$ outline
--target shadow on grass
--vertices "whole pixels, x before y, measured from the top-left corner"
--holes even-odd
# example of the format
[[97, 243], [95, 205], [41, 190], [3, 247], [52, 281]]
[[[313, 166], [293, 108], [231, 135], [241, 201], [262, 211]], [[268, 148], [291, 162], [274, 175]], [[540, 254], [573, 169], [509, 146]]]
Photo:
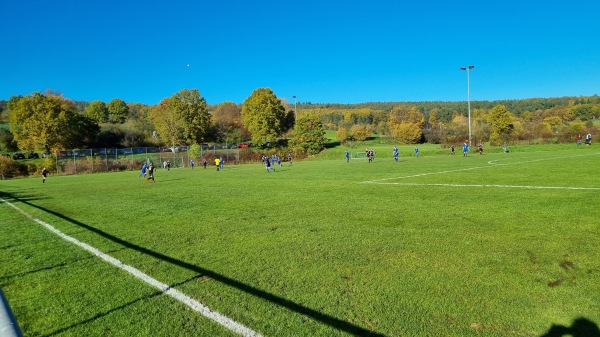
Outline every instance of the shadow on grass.
[[339, 141], [331, 141], [333, 142], [328, 142], [324, 144], [324, 147], [327, 149], [333, 148], [337, 147], [341, 145], [341, 142]]
[[7, 199], [12, 199], [40, 210], [60, 218], [73, 224], [97, 234], [111, 241], [128, 248], [194, 272], [211, 278], [222, 283], [252, 295], [263, 299], [320, 322], [338, 330], [357, 336], [385, 336], [385, 335], [366, 329], [348, 322], [315, 310], [282, 297], [278, 296], [207, 269], [174, 258], [152, 250], [142, 247], [119, 238], [115, 236], [49, 209], [30, 203], [28, 198], [15, 195], [10, 193], [0, 192], [0, 198]]
[[568, 327], [561, 325], [552, 325], [549, 331], [539, 337], [564, 337], [568, 336], [573, 337], [600, 337], [600, 330], [597, 324], [592, 321], [585, 318], [576, 318], [570, 327]]
[[[49, 334], [45, 335], [47, 337], [54, 336], [65, 332], [72, 329], [92, 322], [98, 319], [123, 309], [136, 303], [149, 299], [156, 297], [163, 294], [163, 292], [158, 290], [150, 294], [136, 299], [119, 306], [111, 309], [104, 312], [99, 313], [89, 318], [82, 321], [60, 329], [54, 331]], [[203, 276], [201, 275], [197, 275], [193, 277], [182, 282], [177, 283], [169, 286], [172, 288], [182, 285]]]

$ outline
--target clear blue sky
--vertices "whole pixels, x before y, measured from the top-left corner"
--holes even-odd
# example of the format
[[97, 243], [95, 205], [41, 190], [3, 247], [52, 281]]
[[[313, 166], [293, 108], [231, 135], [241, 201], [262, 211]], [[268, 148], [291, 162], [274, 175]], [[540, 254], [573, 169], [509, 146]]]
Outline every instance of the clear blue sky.
[[467, 101], [467, 75], [458, 68], [471, 65], [471, 100], [487, 100], [592, 95], [600, 93], [600, 0], [570, 1], [389, 1], [365, 0], [251, 1], [247, 0], [189, 1], [122, 0], [78, 1], [2, 0], [0, 4], [0, 35], [3, 47], [0, 53], [0, 99], [52, 89], [71, 99], [88, 101], [118, 98], [131, 102], [154, 104], [185, 88], [197, 88], [210, 104], [232, 101], [240, 104], [257, 88], [270, 87], [278, 97], [293, 103], [293, 95], [299, 102], [328, 103], [351, 103], [381, 101]]

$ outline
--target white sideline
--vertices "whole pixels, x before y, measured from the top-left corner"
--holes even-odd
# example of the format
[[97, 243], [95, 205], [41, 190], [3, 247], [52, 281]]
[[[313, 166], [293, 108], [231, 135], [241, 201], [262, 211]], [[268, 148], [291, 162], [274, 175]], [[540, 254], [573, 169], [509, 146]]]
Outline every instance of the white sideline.
[[560, 159], [577, 157], [581, 157], [595, 155], [600, 155], [600, 153], [593, 153], [591, 154], [584, 154], [568, 156], [555, 157], [551, 157], [535, 159], [528, 160], [516, 162], [500, 163], [495, 163], [498, 161], [507, 159], [500, 159], [496, 160], [488, 161], [488, 165], [484, 166], [479, 166], [443, 171], [423, 173], [406, 176], [378, 179], [361, 182], [366, 183], [383, 184], [384, 181], [412, 178], [431, 175], [443, 174], [473, 170], [496, 167], [499, 166], [514, 165], [526, 163], [530, 163], [543, 161]]
[[414, 186], [430, 186], [453, 187], [485, 187], [508, 188], [535, 189], [552, 189], [575, 190], [600, 190], [600, 188], [594, 187], [580, 187], [558, 186], [539, 186], [517, 185], [510, 185], [488, 184], [458, 184], [436, 183], [408, 183], [386, 182], [370, 182], [374, 184], [391, 185]]
[[65, 240], [70, 242], [88, 251], [109, 263], [121, 269], [126, 271], [137, 278], [156, 288], [206, 317], [220, 324], [226, 328], [242, 336], [255, 337], [262, 337], [260, 334], [229, 318], [217, 312], [213, 311], [206, 306], [183, 293], [157, 280], [135, 268], [125, 264], [118, 260], [102, 252], [96, 248], [63, 233], [51, 225], [36, 218], [4, 199], [0, 198], [0, 201], [5, 203], [13, 208], [28, 218], [36, 222]]

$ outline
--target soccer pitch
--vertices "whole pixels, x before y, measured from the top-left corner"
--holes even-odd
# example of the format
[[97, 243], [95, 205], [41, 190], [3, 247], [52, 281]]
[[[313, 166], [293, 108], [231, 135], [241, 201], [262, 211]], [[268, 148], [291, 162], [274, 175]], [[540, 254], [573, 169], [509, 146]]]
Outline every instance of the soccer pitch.
[[[135, 172], [49, 177], [44, 185], [40, 178], [0, 181], [0, 284], [25, 335], [64, 336], [234, 336], [238, 334], [280, 336], [542, 336], [554, 326], [564, 326], [565, 331], [594, 332], [600, 322], [600, 179], [597, 172], [600, 153], [590, 146], [568, 151], [543, 151], [457, 155], [390, 158], [377, 158], [373, 161], [309, 160], [276, 166], [269, 174], [261, 164], [229, 166], [218, 172], [215, 167], [156, 171], [156, 183], [148, 183]], [[72, 240], [91, 247], [117, 262], [112, 264]], [[131, 273], [131, 268], [159, 283], [159, 287]], [[194, 307], [180, 298], [187, 298], [203, 308]]]

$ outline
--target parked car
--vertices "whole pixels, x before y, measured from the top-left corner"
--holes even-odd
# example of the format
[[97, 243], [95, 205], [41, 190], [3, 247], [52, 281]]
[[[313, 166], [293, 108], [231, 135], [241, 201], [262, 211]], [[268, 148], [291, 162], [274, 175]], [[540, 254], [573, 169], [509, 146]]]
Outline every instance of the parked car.
[[249, 146], [249, 145], [244, 143], [240, 143], [239, 145], [238, 143], [238, 148], [248, 148]]
[[40, 157], [38, 153], [31, 152], [30, 154], [29, 152], [28, 159], [39, 159]]
[[24, 159], [26, 158], [24, 154], [22, 153], [16, 153], [13, 155], [13, 159], [17, 160], [20, 159]]

